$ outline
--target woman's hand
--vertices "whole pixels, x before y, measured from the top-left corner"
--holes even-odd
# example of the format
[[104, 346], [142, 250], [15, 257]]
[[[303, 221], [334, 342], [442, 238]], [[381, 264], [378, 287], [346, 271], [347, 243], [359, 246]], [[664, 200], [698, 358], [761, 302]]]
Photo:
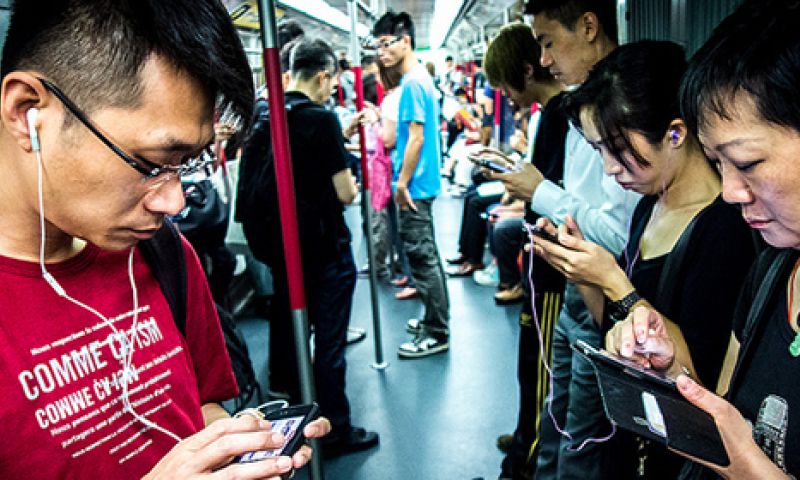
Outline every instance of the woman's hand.
[[603, 290], [604, 294], [613, 300], [618, 299], [630, 292], [633, 288], [612, 254], [599, 245], [585, 240], [579, 227], [572, 217], [566, 216], [565, 223], [556, 228], [548, 219], [540, 218], [536, 224], [558, 237], [559, 243], [551, 242], [534, 235], [534, 251], [560, 272], [569, 280], [575, 283], [597, 286]]
[[680, 375], [677, 380], [677, 385], [680, 392], [687, 400], [712, 416], [716, 424], [730, 462], [729, 465], [724, 466], [712, 464], [677, 451], [675, 452], [711, 469], [724, 478], [729, 479], [758, 479], [762, 480], [785, 479], [790, 478], [774, 464], [754, 441], [751, 427], [736, 408], [730, 403], [701, 386], [685, 375]]
[[672, 337], [665, 321], [661, 315], [653, 309], [644, 306], [640, 306], [635, 308], [626, 320], [616, 323], [606, 336], [606, 350], [610, 352], [632, 360], [646, 368], [651, 368], [662, 371], [667, 371], [668, 375], [675, 377], [681, 370], [680, 365], [675, 363], [675, 342]]

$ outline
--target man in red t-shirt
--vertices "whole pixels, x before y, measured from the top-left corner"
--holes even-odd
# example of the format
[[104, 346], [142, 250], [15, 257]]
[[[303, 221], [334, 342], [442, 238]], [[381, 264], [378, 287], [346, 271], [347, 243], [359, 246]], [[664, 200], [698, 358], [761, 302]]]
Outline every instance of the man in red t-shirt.
[[[188, 243], [183, 242], [187, 274], [185, 335], [179, 331], [160, 286], [137, 244], [153, 236], [168, 215], [176, 215], [184, 205], [179, 177], [200, 169], [211, 159], [203, 152], [213, 139], [213, 113], [217, 100], [249, 122], [254, 96], [247, 59], [225, 9], [216, 0], [116, 0], [63, 0], [42, 6], [33, 1], [15, 2], [2, 58], [2, 90], [0, 94], [0, 167], [4, 172], [0, 201], [0, 370], [7, 383], [0, 398], [0, 478], [192, 478], [217, 473], [226, 478], [273, 478], [305, 465], [312, 452], [306, 445], [295, 455], [246, 464], [229, 464], [234, 455], [282, 446], [284, 437], [269, 432], [269, 423], [249, 416], [232, 420], [218, 403], [238, 393], [218, 319], [200, 264]], [[305, 429], [306, 437], [321, 437], [330, 430], [329, 421], [320, 418]]]

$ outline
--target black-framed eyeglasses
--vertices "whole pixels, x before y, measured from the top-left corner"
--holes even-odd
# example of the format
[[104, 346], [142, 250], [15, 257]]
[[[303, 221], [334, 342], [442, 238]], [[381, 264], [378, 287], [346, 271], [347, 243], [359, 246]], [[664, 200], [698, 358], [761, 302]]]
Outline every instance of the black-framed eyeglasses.
[[46, 79], [38, 78], [44, 87], [59, 99], [69, 112], [73, 115], [105, 145], [130, 166], [143, 175], [145, 181], [157, 179], [167, 181], [175, 177], [187, 176], [196, 173], [209, 166], [213, 161], [210, 144], [197, 155], [183, 159], [179, 165], [161, 165], [142, 158], [135, 158], [128, 154], [103, 134], [89, 119], [86, 114], [55, 85]]
[[397, 35], [394, 39], [390, 40], [376, 41], [374, 45], [374, 48], [379, 49], [384, 49], [382, 50], [388, 49], [388, 48], [402, 40], [403, 37]]

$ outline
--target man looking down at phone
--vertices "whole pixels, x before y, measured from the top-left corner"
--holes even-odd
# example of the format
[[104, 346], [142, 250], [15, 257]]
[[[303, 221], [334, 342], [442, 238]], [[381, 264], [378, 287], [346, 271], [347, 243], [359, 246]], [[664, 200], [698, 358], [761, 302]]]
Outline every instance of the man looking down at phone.
[[[0, 478], [205, 478], [213, 474], [222, 478], [277, 478], [306, 463], [312, 451], [306, 446], [294, 455], [246, 465], [230, 464], [233, 457], [247, 452], [280, 447], [286, 438], [269, 432], [270, 424], [253, 418], [231, 419], [218, 403], [235, 395], [237, 390], [214, 305], [200, 264], [189, 244], [165, 227], [164, 216], [177, 214], [184, 205], [180, 176], [199, 170], [211, 161], [205, 150], [213, 138], [214, 101], [230, 106], [247, 124], [252, 108], [253, 89], [246, 56], [227, 12], [218, 1], [68, 0], [47, 2], [15, 1], [2, 56], [0, 102], [0, 163], [6, 175], [0, 189], [0, 272], [2, 315], [0, 319], [0, 364], [7, 382], [0, 406], [4, 441], [0, 451]], [[144, 260], [141, 244], [164, 234], [181, 248], [186, 262], [184, 328], [180, 331], [151, 263]], [[309, 438], [322, 436], [331, 428], [325, 419], [314, 422], [304, 431]]]
[[[563, 178], [564, 146], [568, 125], [561, 107], [561, 92], [564, 87], [538, 62], [541, 52], [529, 26], [522, 23], [515, 23], [503, 27], [487, 48], [485, 59], [487, 78], [492, 86], [499, 89], [521, 109], [530, 109], [534, 102], [540, 106], [531, 117], [528, 132], [529, 151], [526, 160], [534, 165], [549, 180], [558, 183]], [[523, 304], [520, 314], [520, 330], [517, 363], [520, 400], [516, 428], [508, 441], [501, 435], [497, 444], [508, 444], [508, 452], [502, 464], [501, 478], [519, 478], [532, 477], [535, 469], [539, 419], [539, 414], [544, 404], [548, 381], [546, 372], [541, 362], [538, 334], [533, 322], [533, 308], [537, 310], [540, 329], [544, 338], [550, 338], [560, 309], [564, 285], [563, 277], [539, 258], [533, 258], [533, 281], [537, 293], [534, 307], [528, 275], [531, 254], [526, 251], [523, 255]], [[518, 249], [528, 238], [517, 223], [514, 242]], [[525, 202], [525, 222], [533, 224], [538, 217], [530, 208], [530, 202]], [[545, 357], [550, 358], [549, 345], [545, 345]], [[495, 233], [496, 243], [498, 232], [498, 228]]]
[[[678, 98], [680, 80], [686, 66], [682, 47], [670, 42], [642, 41], [621, 46], [595, 65], [585, 82], [564, 98], [566, 113], [603, 157], [605, 172], [626, 188], [643, 194], [631, 220], [628, 244], [622, 254], [616, 257], [598, 244], [582, 239], [579, 225], [570, 218], [557, 229], [545, 218], [538, 224], [559, 237], [551, 241], [534, 236], [535, 251], [577, 285], [595, 320], [604, 331], [628, 316], [631, 305], [647, 303], [670, 315], [695, 357], [694, 369], [705, 384], [716, 385], [729, 339], [718, 332], [730, 330], [735, 297], [755, 256], [751, 234], [738, 211], [720, 198], [720, 178], [706, 158], [699, 144], [680, 117]], [[675, 479], [682, 462], [666, 449], [627, 432], [618, 432], [610, 442], [615, 461], [606, 463], [603, 478], [634, 478], [637, 474], [649, 479]]]
[[406, 12], [396, 13], [389, 11], [374, 24], [373, 35], [377, 38], [379, 59], [386, 68], [399, 68], [402, 72], [395, 147], [397, 153], [393, 156], [395, 200], [400, 211], [400, 234], [416, 286], [425, 308], [422, 320], [411, 319], [407, 323], [406, 329], [415, 337], [398, 348], [400, 358], [419, 358], [446, 351], [449, 347], [449, 301], [445, 276], [435, 239], [433, 223], [433, 202], [441, 188], [439, 169], [441, 150], [439, 127], [440, 110], [432, 79], [423, 65], [418, 62], [414, 53], [415, 42], [413, 21]]
[[[568, 283], [552, 340], [553, 386], [550, 403], [543, 408], [545, 419], [541, 423], [536, 472], [536, 479], [567, 478], [594, 479], [600, 475], [601, 447], [596, 443], [589, 443], [581, 449], [576, 448], [587, 439], [604, 437], [611, 431], [604, 416], [594, 373], [590, 364], [573, 353], [570, 346], [579, 338], [596, 347], [601, 344], [601, 334], [574, 285]], [[563, 186], [546, 179], [534, 165], [526, 164], [519, 172], [507, 174], [488, 174], [493, 178], [503, 181], [509, 193], [530, 203], [534, 212], [560, 224], [571, 214], [584, 226], [586, 236], [614, 253], [619, 252], [625, 244], [629, 219], [639, 195], [625, 190], [603, 174], [601, 159], [575, 128], [570, 127], [565, 140]], [[533, 33], [541, 48], [540, 64], [568, 88], [582, 83], [592, 66], [617, 47], [616, 4], [613, 0], [530, 0], [525, 13], [533, 15]], [[568, 431], [572, 440], [559, 434], [549, 414], [550, 410], [560, 429]]]
[[[800, 282], [797, 275], [800, 240], [800, 191], [796, 188], [800, 178], [800, 88], [800, 31], [800, 1], [747, 1], [721, 23], [691, 61], [681, 89], [681, 108], [689, 130], [696, 131], [706, 153], [721, 172], [723, 199], [740, 206], [745, 220], [770, 246], [760, 254], [742, 290], [733, 319], [733, 334], [727, 360], [732, 367], [720, 382], [725, 399], [712, 393], [713, 385], [701, 386], [692, 367], [695, 353], [686, 347], [670, 318], [650, 308], [639, 307], [607, 336], [606, 348], [643, 365], [676, 374], [688, 370], [691, 374], [677, 377], [678, 388], [685, 398], [714, 418], [731, 464], [718, 466], [703, 461], [685, 466], [681, 479], [783, 479], [800, 477], [800, 433], [795, 410], [800, 401], [797, 378], [800, 374], [800, 329], [798, 325]], [[729, 332], [716, 333], [727, 337]]]
[[[304, 38], [297, 40], [290, 54], [291, 79], [285, 94], [288, 132], [292, 159], [305, 292], [308, 298], [309, 321], [314, 327], [314, 376], [317, 398], [321, 411], [332, 423], [332, 432], [324, 440], [324, 453], [328, 456], [374, 447], [379, 441], [377, 434], [352, 425], [350, 404], [346, 394], [346, 366], [345, 350], [357, 273], [351, 247], [351, 235], [343, 216], [344, 205], [352, 203], [358, 192], [347, 159], [341, 125], [335, 115], [322, 106], [330, 98], [337, 79], [337, 59], [331, 47], [323, 40]], [[288, 393], [294, 403], [300, 400], [299, 374], [296, 369], [296, 345], [290, 306], [284, 242], [279, 225], [278, 184], [273, 180], [274, 158], [267, 148], [271, 139], [269, 118], [265, 115], [258, 117], [243, 151], [240, 172], [261, 182], [240, 183], [240, 194], [237, 206], [248, 243], [256, 258], [271, 268], [275, 293], [273, 303], [270, 336], [270, 389]], [[348, 129], [354, 130], [355, 121]]]

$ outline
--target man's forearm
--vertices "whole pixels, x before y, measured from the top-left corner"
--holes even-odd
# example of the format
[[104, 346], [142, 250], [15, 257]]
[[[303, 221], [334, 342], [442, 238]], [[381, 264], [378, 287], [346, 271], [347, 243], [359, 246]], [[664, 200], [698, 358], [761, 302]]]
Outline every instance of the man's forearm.
[[410, 137], [405, 150], [402, 167], [399, 175], [398, 182], [404, 185], [408, 185], [412, 178], [418, 164], [420, 158], [423, 142], [423, 138], [414, 137]]

